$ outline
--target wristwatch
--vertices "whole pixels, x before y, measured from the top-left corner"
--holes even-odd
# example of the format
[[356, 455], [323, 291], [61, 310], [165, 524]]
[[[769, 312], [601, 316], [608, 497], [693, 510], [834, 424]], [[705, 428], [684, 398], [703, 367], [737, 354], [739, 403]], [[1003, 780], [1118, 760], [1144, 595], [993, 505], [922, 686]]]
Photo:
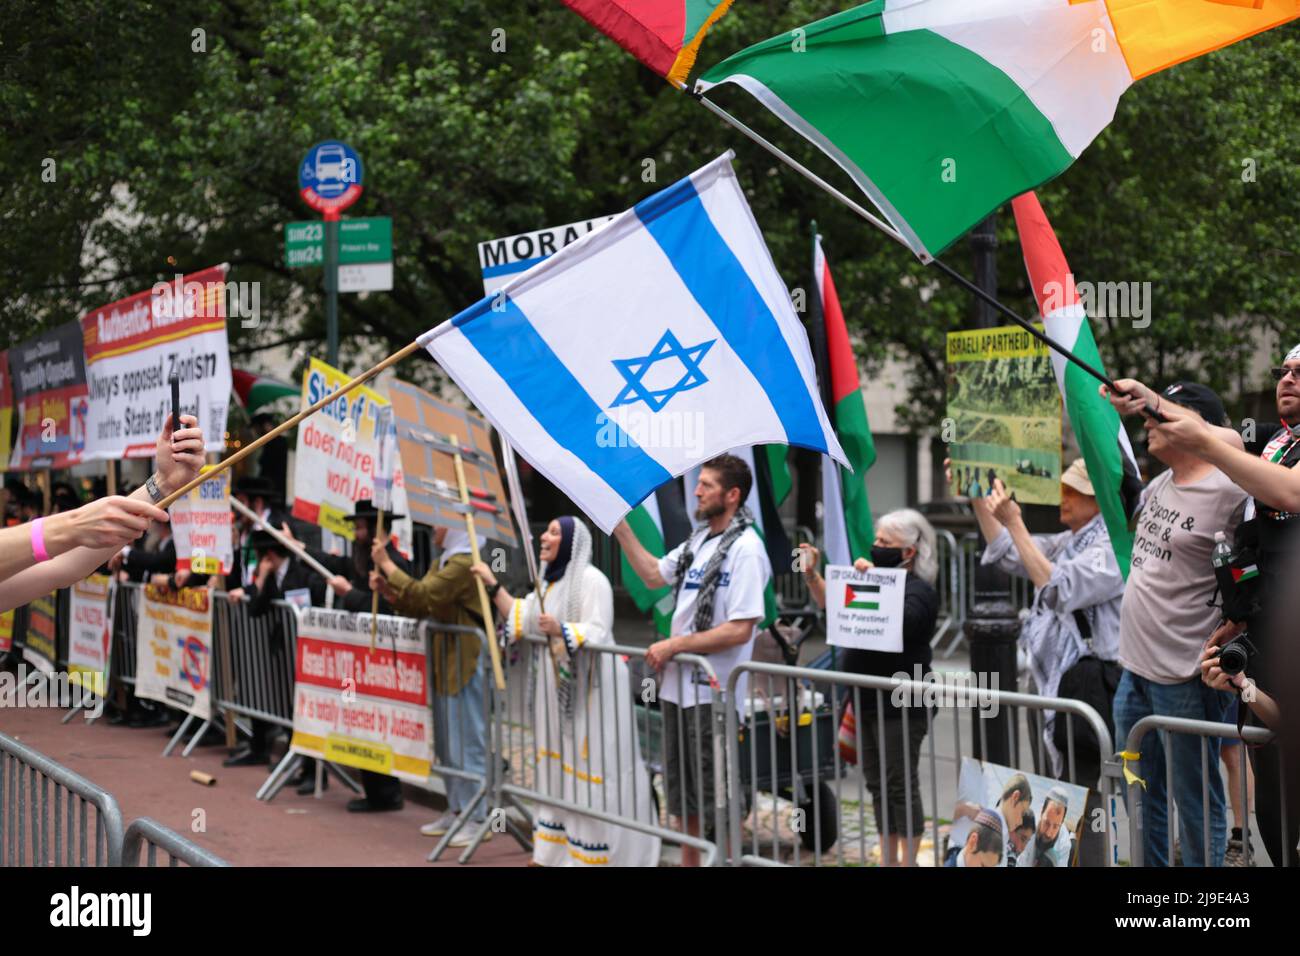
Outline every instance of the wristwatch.
[[489, 585], [486, 589], [486, 593], [489, 599], [494, 599], [501, 586], [499, 581]]
[[145, 487], [151, 498], [152, 502], [156, 504], [165, 498], [166, 496], [159, 487], [156, 481], [156, 474], [152, 474], [145, 480]]

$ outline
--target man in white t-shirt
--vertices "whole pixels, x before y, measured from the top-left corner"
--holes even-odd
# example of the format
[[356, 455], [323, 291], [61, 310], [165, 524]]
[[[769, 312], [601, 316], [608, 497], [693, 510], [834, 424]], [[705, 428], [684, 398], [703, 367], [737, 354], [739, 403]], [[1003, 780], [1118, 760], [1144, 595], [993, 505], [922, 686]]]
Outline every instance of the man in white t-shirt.
[[[751, 659], [755, 627], [764, 615], [764, 590], [772, 572], [762, 541], [753, 528], [754, 516], [743, 506], [754, 480], [747, 464], [736, 456], [723, 454], [703, 464], [695, 491], [697, 502], [696, 519], [706, 523], [662, 559], [651, 555], [639, 542], [625, 521], [614, 532], [632, 568], [649, 588], [677, 587], [671, 636], [650, 646], [646, 660], [660, 672], [658, 696], [664, 718], [665, 766], [669, 814], [678, 817], [683, 831], [699, 837], [701, 821], [711, 830], [714, 799], [711, 690], [696, 668], [674, 663], [676, 655], [686, 653], [707, 657], [723, 687], [735, 667]], [[698, 865], [698, 851], [683, 846], [683, 866]], [[744, 698], [743, 678], [737, 687], [736, 701]]]

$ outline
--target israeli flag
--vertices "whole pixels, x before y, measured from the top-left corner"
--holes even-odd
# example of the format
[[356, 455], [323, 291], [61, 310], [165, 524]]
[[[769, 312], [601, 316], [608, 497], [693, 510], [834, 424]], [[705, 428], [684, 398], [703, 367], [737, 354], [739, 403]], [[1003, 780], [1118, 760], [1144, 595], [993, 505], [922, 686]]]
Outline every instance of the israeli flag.
[[849, 467], [820, 400], [808, 340], [738, 182], [728, 152], [689, 177], [656, 194], [532, 268], [480, 302], [422, 336], [420, 342], [523, 457], [563, 491], [606, 533], [662, 483], [732, 447], [771, 443], [794, 445], [825, 453]]

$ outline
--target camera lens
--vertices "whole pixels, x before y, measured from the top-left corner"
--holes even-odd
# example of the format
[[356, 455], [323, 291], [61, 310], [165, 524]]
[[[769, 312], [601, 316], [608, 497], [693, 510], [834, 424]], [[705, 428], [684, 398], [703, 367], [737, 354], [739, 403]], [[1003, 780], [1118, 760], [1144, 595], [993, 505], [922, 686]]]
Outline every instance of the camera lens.
[[1221, 649], [1219, 657], [1219, 667], [1227, 675], [1234, 676], [1245, 671], [1248, 659], [1248, 651], [1242, 644], [1236, 641], [1232, 641]]

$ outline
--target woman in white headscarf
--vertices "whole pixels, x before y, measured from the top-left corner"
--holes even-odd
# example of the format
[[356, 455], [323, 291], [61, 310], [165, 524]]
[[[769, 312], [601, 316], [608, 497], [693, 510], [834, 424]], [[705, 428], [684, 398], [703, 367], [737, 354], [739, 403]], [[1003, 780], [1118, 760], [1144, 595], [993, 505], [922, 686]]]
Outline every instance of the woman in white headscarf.
[[[538, 790], [566, 802], [653, 823], [649, 775], [639, 756], [627, 666], [617, 654], [582, 651], [588, 645], [613, 644], [613, 598], [608, 578], [591, 564], [592, 536], [581, 520], [567, 515], [553, 520], [541, 537], [541, 603], [536, 590], [517, 600], [500, 586], [488, 565], [480, 562], [471, 569], [485, 582], [504, 621], [507, 638], [514, 642], [525, 636], [547, 638], [551, 654], [540, 654], [533, 697]], [[550, 806], [538, 805], [534, 833], [534, 863], [546, 866], [656, 866], [659, 858], [660, 838]]]

